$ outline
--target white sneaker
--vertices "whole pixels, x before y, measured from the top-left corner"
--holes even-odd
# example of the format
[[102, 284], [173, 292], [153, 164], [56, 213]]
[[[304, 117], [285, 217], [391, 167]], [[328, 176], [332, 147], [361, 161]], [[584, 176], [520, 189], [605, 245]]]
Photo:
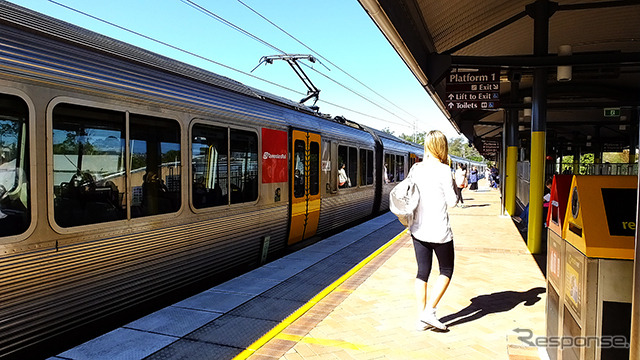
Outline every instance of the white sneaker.
[[417, 320], [415, 326], [416, 331], [423, 331], [427, 330], [432, 327], [432, 326], [425, 323], [420, 320]]
[[439, 321], [435, 314], [436, 310], [435, 308], [428, 308], [423, 311], [423, 312], [420, 317], [420, 321], [432, 327], [434, 327], [440, 330], [447, 330], [447, 326], [443, 324], [443, 323]]

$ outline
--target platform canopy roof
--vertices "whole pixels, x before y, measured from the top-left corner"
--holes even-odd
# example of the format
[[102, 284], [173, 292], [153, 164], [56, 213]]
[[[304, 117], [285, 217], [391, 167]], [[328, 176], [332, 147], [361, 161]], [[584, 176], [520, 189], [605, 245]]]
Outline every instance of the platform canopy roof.
[[[481, 151], [501, 143], [506, 109], [519, 110], [519, 133], [524, 142], [530, 137], [531, 118], [523, 113], [525, 97], [531, 97], [534, 68], [544, 67], [548, 68], [547, 91], [547, 152], [563, 153], [568, 146], [581, 147], [583, 152], [606, 151], [637, 145], [638, 108], [640, 104], [640, 0], [589, 1], [585, 0], [532, 1], [528, 0], [359, 0], [362, 5], [451, 123]], [[451, 72], [463, 73], [476, 70], [499, 74], [499, 99], [494, 99], [497, 109], [458, 108], [463, 101], [447, 102], [454, 96], [461, 96], [459, 90], [470, 90], [462, 86], [452, 86]], [[549, 22], [547, 54], [534, 55], [534, 12], [538, 5], [548, 5]], [[571, 81], [557, 81], [557, 65], [572, 65]], [[558, 56], [560, 45], [571, 45], [571, 56]]]

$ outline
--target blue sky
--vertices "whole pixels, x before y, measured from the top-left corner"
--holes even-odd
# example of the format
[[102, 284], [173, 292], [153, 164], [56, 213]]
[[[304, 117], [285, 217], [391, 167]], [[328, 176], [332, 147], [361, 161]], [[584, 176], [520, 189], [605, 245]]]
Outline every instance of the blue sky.
[[[257, 15], [243, 3], [270, 20], [322, 56], [368, 87], [362, 85], [326, 61], [319, 59], [329, 70], [319, 63], [308, 64], [333, 80], [303, 66], [311, 81], [321, 90], [318, 105], [323, 113], [338, 115], [378, 129], [388, 128], [396, 134], [412, 134], [414, 122], [418, 132], [440, 129], [449, 137], [459, 136], [361, 6], [357, 0], [191, 0], [197, 4], [289, 54], [310, 54], [311, 51]], [[158, 40], [248, 73], [257, 66], [262, 56], [279, 54], [279, 52], [241, 33], [187, 4], [187, 0], [113, 0], [107, 1], [57, 0], [57, 2]], [[283, 61], [261, 66], [254, 71], [253, 75], [298, 91], [301, 95], [250, 77], [116, 28], [46, 0], [11, 0], [11, 2], [114, 38], [231, 78], [251, 86], [297, 101], [306, 93], [306, 88], [290, 67]], [[340, 86], [337, 82], [362, 95], [362, 97]], [[371, 91], [367, 87], [382, 95], [386, 100]]]

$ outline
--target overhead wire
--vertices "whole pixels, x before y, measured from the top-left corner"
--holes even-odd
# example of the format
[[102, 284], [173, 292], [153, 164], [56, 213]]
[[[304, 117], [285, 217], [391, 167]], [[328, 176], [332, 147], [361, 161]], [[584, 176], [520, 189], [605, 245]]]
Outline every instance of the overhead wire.
[[[255, 79], [294, 93], [302, 95], [306, 95], [304, 93], [269, 80], [265, 79], [216, 61], [193, 52], [168, 43], [117, 24], [59, 2], [55, 0], [48, 0], [49, 2], [108, 25], [143, 38], [156, 43], [184, 53], [202, 60], [209, 62], [227, 69]], [[322, 100], [324, 103], [361, 115], [400, 126], [405, 126], [405, 125], [397, 123], [355, 110], [330, 102], [326, 100]], [[282, 51], [278, 49], [277, 51]]]
[[[287, 54], [286, 52], [246, 30], [241, 27], [236, 25], [211, 11], [191, 0], [179, 0], [183, 3], [195, 9], [216, 20], [250, 38], [262, 44], [283, 54]], [[415, 123], [406, 120], [363, 95], [323, 73], [304, 63], [300, 63], [304, 66], [314, 71], [350, 92], [358, 96], [364, 100], [398, 118], [411, 126], [415, 126]], [[320, 54], [319, 56], [325, 59]], [[324, 100], [318, 100], [322, 102]], [[331, 64], [335, 66], [332, 62]]]
[[[300, 95], [306, 95], [299, 91], [282, 85], [262, 78], [208, 58], [192, 52], [143, 34], [135, 31], [101, 18], [64, 4], [58, 2], [54, 0], [48, 0], [52, 3], [108, 25], [162, 45], [195, 57], [225, 68], [264, 82]], [[395, 123], [378, 117], [363, 113], [341, 105], [336, 104], [327, 100], [323, 100], [324, 103], [355, 113], [382, 121], [386, 121], [396, 125], [402, 126], [402, 124]]]
[[193, 1], [189, 0], [179, 0], [183, 3], [199, 11], [233, 29], [251, 38], [272, 49], [281, 53], [282, 54], [286, 54], [286, 52], [267, 42], [238, 26], [218, 15]]
[[259, 77], [208, 58], [195, 53], [170, 44], [135, 31], [111, 22], [90, 14], [66, 5], [53, 0], [47, 0], [50, 2], [62, 7], [101, 22], [119, 29], [162, 45], [198, 58], [239, 73], [281, 88], [290, 91], [304, 95], [304, 93], [298, 91], [282, 85]]
[[317, 52], [297, 38], [269, 19], [256, 10], [251, 7], [241, 0], [236, 0], [241, 4], [264, 20], [266, 21], [291, 38], [310, 51], [317, 56], [333, 66], [352, 79], [367, 89], [386, 101], [390, 104], [402, 111], [416, 120], [418, 119], [415, 116], [396, 104], [361, 81], [343, 69], [339, 66]]

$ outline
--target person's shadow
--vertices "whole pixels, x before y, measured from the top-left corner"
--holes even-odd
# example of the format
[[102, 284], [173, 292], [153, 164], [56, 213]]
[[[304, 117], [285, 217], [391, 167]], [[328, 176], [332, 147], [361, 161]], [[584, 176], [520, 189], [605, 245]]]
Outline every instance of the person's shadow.
[[540, 287], [536, 287], [524, 292], [510, 291], [506, 291], [498, 292], [486, 295], [480, 295], [471, 299], [471, 304], [465, 308], [453, 314], [442, 317], [440, 321], [450, 327], [478, 319], [489, 314], [508, 311], [514, 308], [519, 304], [524, 302], [524, 306], [531, 306], [540, 300], [539, 294], [544, 293], [547, 289]]

